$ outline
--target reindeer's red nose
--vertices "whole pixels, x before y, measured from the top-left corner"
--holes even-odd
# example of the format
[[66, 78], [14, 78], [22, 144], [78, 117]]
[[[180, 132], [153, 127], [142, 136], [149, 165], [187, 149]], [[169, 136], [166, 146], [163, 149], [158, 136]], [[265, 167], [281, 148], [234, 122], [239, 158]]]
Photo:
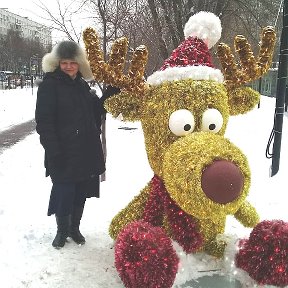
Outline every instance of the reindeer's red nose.
[[244, 181], [243, 175], [238, 167], [233, 163], [229, 161], [225, 160], [217, 160], [205, 168], [202, 174], [201, 184], [203, 192], [213, 201], [221, 204], [225, 204], [231, 202], [239, 196], [242, 190]]

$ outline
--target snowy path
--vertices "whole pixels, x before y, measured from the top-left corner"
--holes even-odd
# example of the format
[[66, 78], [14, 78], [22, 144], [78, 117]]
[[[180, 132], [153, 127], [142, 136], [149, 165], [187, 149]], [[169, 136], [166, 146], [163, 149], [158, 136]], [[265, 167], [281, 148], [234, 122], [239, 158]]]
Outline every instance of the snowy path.
[[0, 154], [5, 149], [9, 148], [18, 142], [22, 140], [32, 133], [35, 132], [35, 123], [34, 119], [23, 123], [15, 125], [1, 132], [0, 133]]

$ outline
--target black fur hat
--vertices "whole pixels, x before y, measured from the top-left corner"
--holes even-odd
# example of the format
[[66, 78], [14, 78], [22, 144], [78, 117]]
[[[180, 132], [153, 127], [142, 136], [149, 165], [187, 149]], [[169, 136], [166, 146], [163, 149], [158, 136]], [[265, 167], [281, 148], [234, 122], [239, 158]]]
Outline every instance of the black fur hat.
[[59, 61], [62, 59], [71, 59], [75, 61], [79, 64], [79, 70], [85, 80], [93, 80], [93, 75], [84, 49], [81, 48], [80, 45], [73, 41], [62, 41], [53, 47], [52, 51], [44, 56], [42, 60], [42, 66], [43, 72], [53, 72], [59, 65]]

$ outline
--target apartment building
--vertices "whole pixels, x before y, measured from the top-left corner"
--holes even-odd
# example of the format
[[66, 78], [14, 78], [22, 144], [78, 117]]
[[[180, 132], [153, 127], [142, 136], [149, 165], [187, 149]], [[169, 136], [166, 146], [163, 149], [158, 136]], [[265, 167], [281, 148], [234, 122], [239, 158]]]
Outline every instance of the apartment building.
[[52, 38], [51, 29], [44, 25], [31, 20], [29, 18], [21, 16], [11, 12], [6, 8], [0, 8], [0, 35], [6, 35], [8, 30], [11, 29], [21, 31], [21, 37], [28, 39], [39, 39], [40, 43], [45, 47], [51, 47], [52, 43]]

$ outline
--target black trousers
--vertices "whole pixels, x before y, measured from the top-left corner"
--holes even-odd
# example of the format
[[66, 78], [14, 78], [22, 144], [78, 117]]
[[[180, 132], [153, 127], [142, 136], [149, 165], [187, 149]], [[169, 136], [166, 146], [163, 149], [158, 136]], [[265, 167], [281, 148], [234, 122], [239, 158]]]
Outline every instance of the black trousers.
[[59, 217], [70, 215], [74, 206], [84, 207], [86, 199], [86, 193], [80, 189], [77, 183], [54, 183], [51, 191], [49, 204], [48, 211], [48, 216], [55, 214]]
[[73, 183], [55, 183], [54, 181], [51, 191], [48, 209], [48, 216], [55, 214], [60, 217], [62, 216], [66, 216], [71, 214], [74, 206], [80, 207], [84, 207], [86, 200], [86, 198], [95, 197], [99, 198], [99, 177], [94, 177], [88, 179], [84, 181]]

